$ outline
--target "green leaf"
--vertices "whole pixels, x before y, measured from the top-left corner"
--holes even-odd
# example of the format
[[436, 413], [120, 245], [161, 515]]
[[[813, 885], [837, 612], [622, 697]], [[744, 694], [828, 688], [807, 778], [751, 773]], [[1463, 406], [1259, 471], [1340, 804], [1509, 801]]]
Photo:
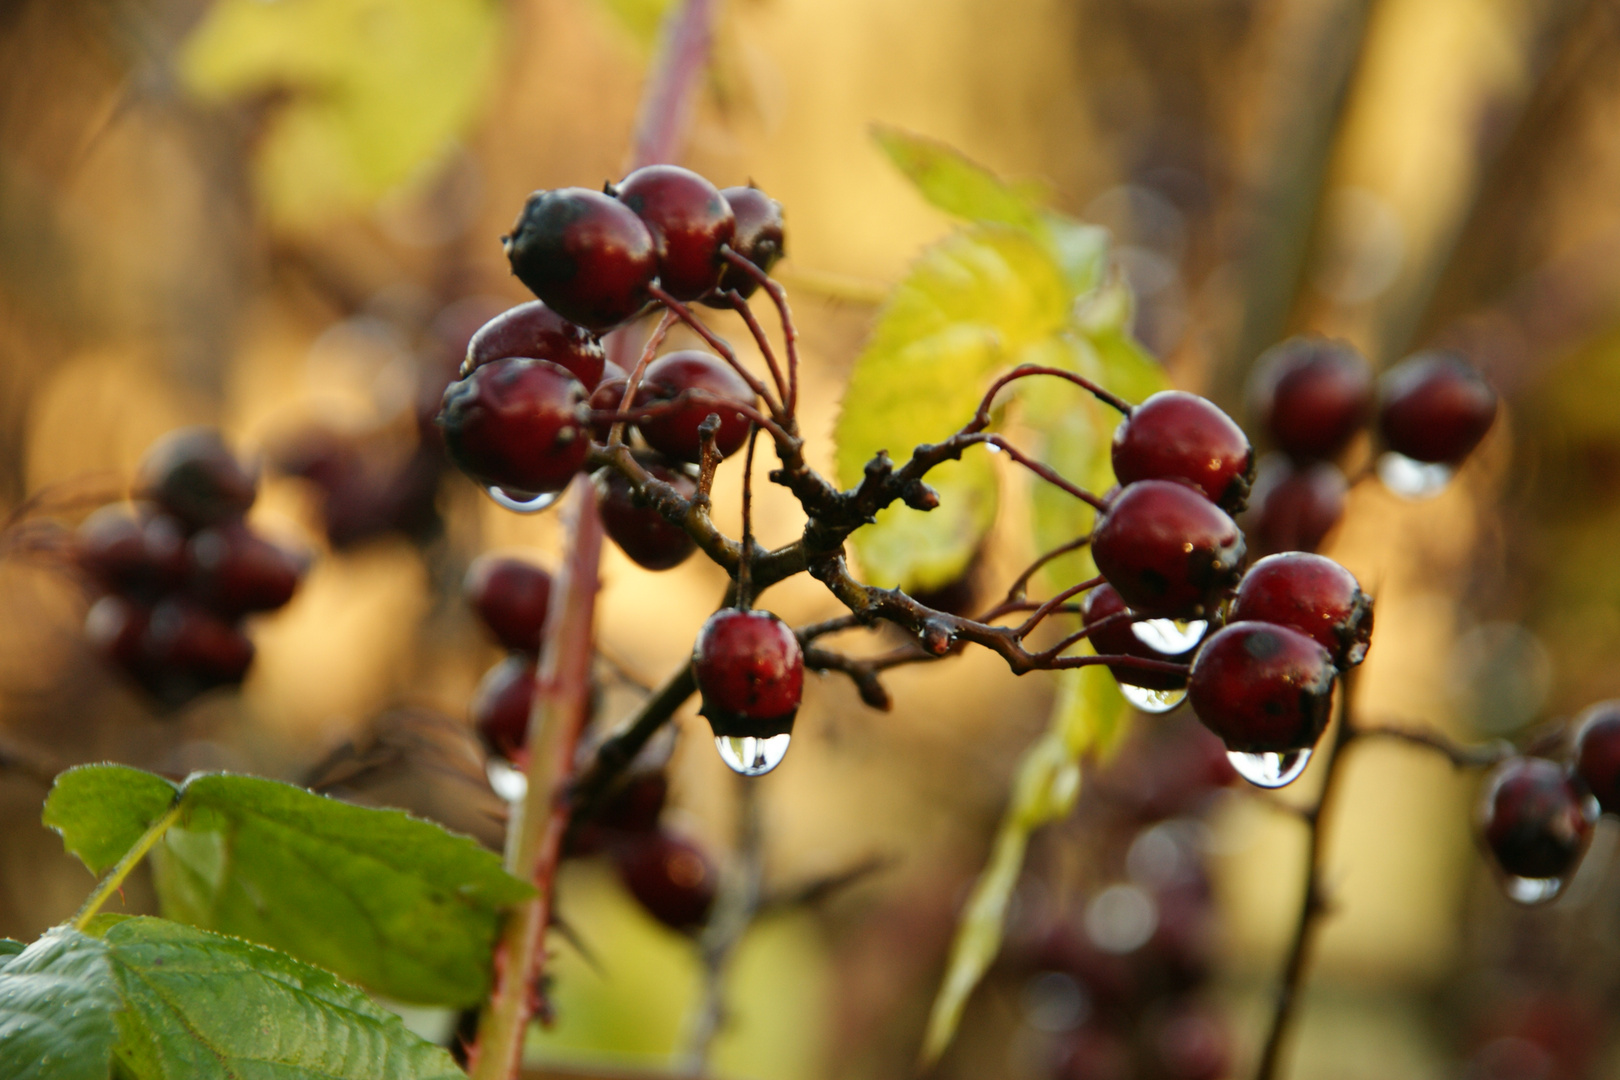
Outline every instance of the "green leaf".
[[26, 947], [25, 943], [7, 938], [0, 938], [0, 970], [3, 970], [7, 963], [16, 955], [24, 951]]
[[649, 54], [656, 43], [665, 17], [672, 6], [672, 0], [600, 0], [603, 7], [607, 9], [627, 33], [638, 48]]
[[94, 875], [101, 875], [117, 863], [151, 825], [172, 806], [181, 789], [163, 777], [123, 765], [101, 764], [74, 767], [58, 775], [46, 801], [42, 822], [63, 836], [66, 849], [80, 859]]
[[[165, 914], [180, 921], [244, 937], [285, 951], [401, 1002], [461, 1006], [476, 1003], [488, 989], [490, 960], [500, 910], [532, 894], [532, 888], [505, 873], [498, 858], [471, 840], [400, 812], [353, 806], [273, 780], [213, 773], [192, 777], [179, 790], [179, 817], [154, 848], [154, 878]], [[108, 795], [123, 783], [134, 789], [151, 789], [150, 775], [118, 766], [88, 766], [74, 773], [105, 770], [101, 777], [78, 776], [52, 792], [48, 811], [70, 850], [83, 850], [101, 830], [137, 838], [127, 801]], [[152, 801], [153, 812], [143, 829], [170, 807]]]
[[21, 951], [10, 955], [0, 970], [0, 1075], [10, 1080], [107, 1080], [117, 1032], [114, 1017], [120, 1003], [112, 978], [106, 944], [69, 928], [57, 927]]
[[1004, 223], [1030, 232], [1041, 227], [1041, 194], [1013, 188], [990, 171], [947, 144], [897, 128], [881, 124], [872, 126], [872, 137], [899, 170], [909, 179], [928, 202], [947, 213], [971, 221]]

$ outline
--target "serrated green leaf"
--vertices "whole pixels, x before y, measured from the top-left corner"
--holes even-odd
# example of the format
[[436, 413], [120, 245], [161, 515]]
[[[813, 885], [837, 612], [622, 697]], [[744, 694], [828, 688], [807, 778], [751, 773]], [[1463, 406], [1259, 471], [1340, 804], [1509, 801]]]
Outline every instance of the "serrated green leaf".
[[165, 778], [135, 768], [112, 764], [77, 766], [58, 775], [47, 798], [42, 821], [64, 837], [64, 846], [98, 876], [114, 866], [144, 833], [179, 798], [179, 788]]
[[1059, 266], [1072, 293], [1077, 296], [1089, 293], [1101, 282], [1107, 259], [1109, 235], [1105, 228], [1076, 221], [1050, 211], [1041, 214], [1042, 233], [1045, 243]]
[[1003, 223], [1031, 232], [1041, 225], [1040, 196], [1033, 192], [1013, 188], [987, 169], [945, 143], [894, 127], [879, 124], [872, 127], [872, 137], [898, 169], [909, 179], [928, 202], [947, 213], [970, 221]]
[[107, 1080], [117, 1033], [114, 1015], [120, 1004], [104, 943], [70, 928], [57, 927], [9, 958], [0, 972], [0, 1075], [10, 1080]]

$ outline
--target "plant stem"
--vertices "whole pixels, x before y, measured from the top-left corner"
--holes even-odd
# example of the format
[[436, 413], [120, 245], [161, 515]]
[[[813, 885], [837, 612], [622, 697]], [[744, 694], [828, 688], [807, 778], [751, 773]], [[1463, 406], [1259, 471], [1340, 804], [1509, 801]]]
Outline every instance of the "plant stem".
[[179, 794], [168, 811], [151, 825], [101, 882], [88, 898], [74, 919], [72, 925], [74, 929], [82, 931], [88, 923], [99, 911], [112, 894], [121, 889], [126, 878], [178, 819], [182, 810]]
[[680, 9], [672, 9], [663, 26], [657, 61], [642, 98], [633, 138], [632, 168], [672, 161], [683, 142], [689, 125], [697, 85], [707, 66], [718, 0], [687, 0]]

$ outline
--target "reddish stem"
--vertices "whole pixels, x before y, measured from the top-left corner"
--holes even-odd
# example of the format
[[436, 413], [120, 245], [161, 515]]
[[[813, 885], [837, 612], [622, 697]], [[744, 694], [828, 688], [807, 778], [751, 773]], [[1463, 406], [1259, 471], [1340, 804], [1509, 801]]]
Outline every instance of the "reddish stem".
[[799, 362], [797, 347], [798, 333], [792, 317], [785, 289], [765, 272], [746, 258], [733, 250], [727, 249], [723, 252], [723, 257], [753, 279], [771, 298], [777, 309], [787, 353], [789, 382], [786, 400], [787, 411], [790, 418], [795, 416], [798, 398]]
[[717, 0], [687, 0], [681, 9], [672, 11], [665, 21], [658, 60], [643, 95], [633, 138], [632, 169], [651, 164], [673, 161], [689, 127], [698, 84], [706, 68], [712, 42]]
[[684, 304], [655, 283], [649, 289], [650, 294], [702, 338], [713, 349], [720, 354], [749, 385], [753, 393], [765, 402], [773, 418], [785, 423], [786, 417], [781, 405], [777, 403], [766, 386], [743, 365], [730, 345], [712, 331]]

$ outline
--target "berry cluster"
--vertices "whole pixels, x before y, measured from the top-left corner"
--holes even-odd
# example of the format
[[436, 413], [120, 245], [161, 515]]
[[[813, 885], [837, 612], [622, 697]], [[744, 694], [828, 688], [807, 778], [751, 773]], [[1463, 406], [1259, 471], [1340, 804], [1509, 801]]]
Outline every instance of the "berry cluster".
[[470, 708], [472, 721], [488, 751], [511, 760], [521, 760], [526, 744], [534, 695], [536, 662], [551, 595], [552, 579], [548, 572], [532, 562], [509, 556], [485, 554], [472, 562], [463, 581], [463, 596], [497, 641], [510, 652], [481, 679]]
[[108, 504], [90, 515], [81, 525], [75, 546], [75, 561], [98, 595], [86, 616], [86, 633], [93, 646], [167, 707], [178, 707], [207, 690], [243, 681], [255, 651], [241, 624], [246, 615], [278, 609], [292, 598], [304, 569], [303, 561], [255, 533], [243, 519], [256, 497], [256, 480], [210, 428], [190, 428], [173, 431], [147, 450], [133, 488], [134, 505]]
[[576, 857], [604, 854], [609, 858], [623, 885], [649, 915], [664, 925], [681, 932], [691, 932], [705, 924], [717, 893], [718, 872], [710, 856], [696, 843], [661, 826], [660, 821], [666, 802], [668, 782], [662, 770], [630, 772], [604, 800], [589, 820], [577, 826], [568, 839], [566, 855]]

